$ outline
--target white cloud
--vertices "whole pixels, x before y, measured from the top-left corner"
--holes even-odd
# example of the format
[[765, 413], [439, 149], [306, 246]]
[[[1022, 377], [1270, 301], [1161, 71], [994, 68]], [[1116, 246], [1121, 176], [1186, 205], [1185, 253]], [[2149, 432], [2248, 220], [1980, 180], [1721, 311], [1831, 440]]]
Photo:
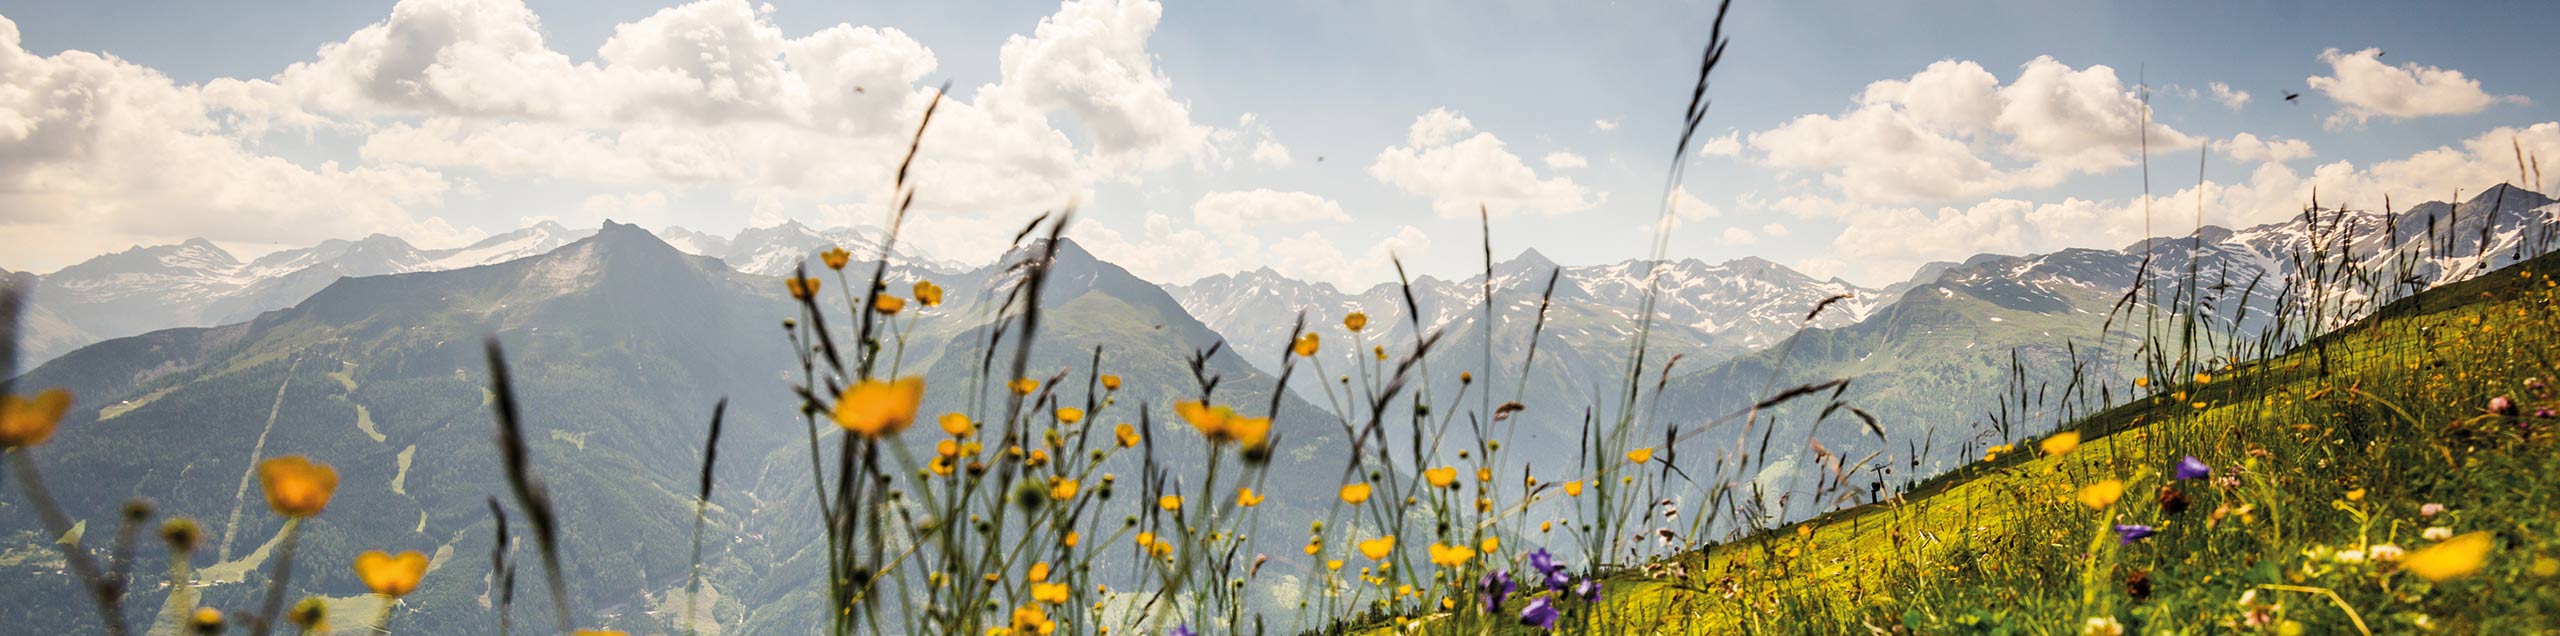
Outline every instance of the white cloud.
[[1745, 246], [1757, 244], [1758, 238], [1749, 230], [1738, 227], [1727, 227], [1720, 235], [1716, 241], [1718, 245], [1729, 246]]
[[1257, 142], [1250, 156], [1256, 161], [1275, 166], [1285, 166], [1292, 163], [1292, 158], [1286, 147], [1271, 139], [1262, 139]]
[[1726, 157], [1737, 156], [1742, 148], [1738, 130], [1729, 129], [1724, 135], [1707, 139], [1698, 149], [1698, 154], [1705, 156], [1721, 156]]
[[2246, 91], [2233, 89], [2228, 84], [2221, 82], [2211, 82], [2209, 86], [2212, 97], [2215, 101], [2232, 110], [2240, 110], [2250, 101], [2251, 95]]
[[1672, 208], [1673, 216], [1680, 219], [1700, 219], [1721, 216], [1722, 212], [1718, 207], [1699, 198], [1683, 185], [1675, 188], [1669, 196], [1669, 202]]
[[1338, 203], [1314, 194], [1258, 189], [1247, 191], [1213, 192], [1202, 196], [1193, 206], [1193, 221], [1200, 226], [1223, 235], [1244, 235], [1264, 225], [1318, 221], [1344, 222], [1351, 220]]
[[51, 267], [134, 244], [201, 237], [223, 242], [309, 241], [377, 232], [399, 233], [426, 244], [450, 244], [478, 237], [476, 233], [412, 214], [410, 207], [439, 205], [452, 184], [441, 174], [416, 167], [297, 163], [255, 151], [198, 87], [178, 84], [159, 72], [113, 57], [72, 50], [43, 58], [24, 50], [16, 23], [0, 16], [0, 237], [12, 268]]
[[1760, 231], [1763, 235], [1775, 238], [1787, 236], [1790, 232], [1789, 227], [1781, 223], [1774, 222], [1763, 225]]
[[1586, 167], [1590, 164], [1584, 156], [1569, 152], [1558, 151], [1549, 153], [1542, 158], [1542, 162], [1549, 168], [1555, 170], [1573, 169]]
[[608, 217], [615, 214], [623, 214], [639, 212], [653, 212], [664, 209], [667, 203], [667, 197], [663, 192], [652, 190], [618, 194], [598, 194], [589, 196], [582, 200], [579, 209], [593, 216]]
[[2477, 113], [2498, 102], [2528, 103], [2522, 96], [2497, 97], [2482, 90], [2480, 82], [2454, 70], [2409, 63], [2393, 66], [2381, 61], [2382, 50], [2370, 48], [2347, 54], [2333, 48], [2324, 51], [2319, 59], [2331, 66], [2331, 75], [2308, 77], [2307, 85], [2339, 102], [2342, 108], [2324, 122], [2331, 129], [2363, 125], [2374, 116], [2396, 119]]
[[2212, 147], [2236, 160], [2244, 162], [2268, 162], [2281, 163], [2316, 156], [2308, 143], [2298, 139], [2286, 139], [2271, 137], [2262, 139], [2254, 134], [2244, 132], [2234, 135], [2231, 139], [2214, 141]]
[[1492, 133], [1475, 131], [1471, 121], [1445, 108], [1437, 108], [1417, 118], [1408, 133], [1407, 146], [1391, 147], [1381, 152], [1367, 172], [1375, 179], [1404, 191], [1429, 197], [1433, 209], [1442, 217], [1455, 218], [1472, 215], [1480, 205], [1494, 214], [1560, 214], [1586, 210], [1597, 204], [1594, 195], [1568, 177], [1542, 178]]
[[1746, 138], [1769, 164], [1785, 169], [1819, 171], [1824, 184], [1860, 201], [1950, 200], [1978, 198], [2012, 190], [2049, 187], [2074, 174], [2095, 174], [2134, 164], [2147, 133], [2152, 149], [2188, 148], [2201, 141], [2153, 121], [2145, 127], [2141, 100], [2106, 65], [2074, 69], [2047, 56], [2023, 64], [2020, 75], [2006, 86], [1974, 62], [1940, 61], [1907, 79], [1878, 81], [1867, 86], [1854, 109], [1840, 116], [1806, 115]]
[[1593, 122], [1594, 129], [1601, 132], [1612, 132], [1618, 129], [1619, 125], [1618, 121], [1611, 119], [1598, 119]]

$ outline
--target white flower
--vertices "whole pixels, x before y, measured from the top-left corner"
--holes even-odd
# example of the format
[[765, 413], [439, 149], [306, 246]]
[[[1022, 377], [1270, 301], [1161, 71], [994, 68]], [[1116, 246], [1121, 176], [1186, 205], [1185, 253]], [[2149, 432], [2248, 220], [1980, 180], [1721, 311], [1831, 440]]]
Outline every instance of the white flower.
[[2085, 636], [2122, 636], [2125, 632], [2124, 627], [2115, 619], [2111, 617], [2092, 617], [2087, 619], [2081, 634]]
[[2443, 541], [2452, 538], [2453, 533], [2450, 528], [2442, 526], [2427, 527], [2422, 533], [2423, 538], [2430, 541]]
[[2357, 564], [2365, 561], [2367, 554], [2362, 550], [2340, 550], [2333, 557], [2336, 562], [2343, 564]]
[[2405, 554], [2404, 549], [2392, 544], [2380, 544], [2369, 547], [2369, 557], [2377, 562], [2388, 563], [2398, 562]]

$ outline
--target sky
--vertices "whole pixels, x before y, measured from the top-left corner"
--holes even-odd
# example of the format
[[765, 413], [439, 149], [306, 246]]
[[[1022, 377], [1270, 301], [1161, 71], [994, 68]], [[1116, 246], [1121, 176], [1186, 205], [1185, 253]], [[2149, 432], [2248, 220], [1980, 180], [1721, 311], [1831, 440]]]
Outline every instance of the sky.
[[546, 220], [588, 227], [608, 220], [722, 233], [792, 221], [818, 227], [887, 224], [895, 170], [938, 86], [950, 86], [919, 142], [905, 241], [943, 260], [986, 262], [1034, 215], [1073, 206], [1077, 241], [1151, 281], [1178, 283], [1256, 268], [1357, 288], [1394, 278], [1391, 254], [1417, 273], [1458, 277], [1482, 267], [1478, 209], [1487, 211], [1498, 256], [1533, 248], [1564, 264], [1609, 263], [1646, 256], [1657, 229], [1670, 231], [1669, 256], [1714, 261], [1757, 256], [1816, 275], [1881, 287], [1932, 261], [2128, 244], [2145, 235], [2283, 221], [2306, 206], [2399, 207], [2534, 179], [2531, 162], [2548, 157], [2560, 182], [2560, 70], [2541, 43], [2560, 8], [2545, 2], [1886, 2], [1737, 0], [1686, 181], [1668, 192], [1664, 181], [1715, 5], [1701, 0], [1646, 2], [968, 2], [473, 0], [74, 3], [0, 0], [0, 268], [43, 273], [127, 247], [208, 238], [244, 256], [380, 232], [443, 248]]

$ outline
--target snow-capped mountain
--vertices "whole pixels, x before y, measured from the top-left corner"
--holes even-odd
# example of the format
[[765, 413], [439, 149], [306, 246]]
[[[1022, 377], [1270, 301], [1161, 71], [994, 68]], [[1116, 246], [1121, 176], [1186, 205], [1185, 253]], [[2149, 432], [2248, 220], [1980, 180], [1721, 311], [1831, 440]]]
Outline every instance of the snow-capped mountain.
[[263, 312], [291, 306], [341, 278], [455, 269], [502, 262], [544, 253], [594, 233], [545, 222], [457, 248], [421, 250], [396, 237], [376, 235], [357, 240], [330, 240], [311, 247], [281, 251], [246, 262], [208, 241], [195, 239], [172, 245], [141, 247], [97, 257], [42, 277], [33, 294], [30, 314], [46, 318], [28, 323], [31, 340], [21, 364], [24, 369], [91, 342], [176, 327], [198, 327], [240, 322]]
[[[743, 229], [733, 237], [724, 238], [680, 227], [670, 227], [659, 233], [662, 239], [683, 252], [720, 259], [736, 270], [757, 275], [779, 276], [791, 273], [803, 262], [817, 263], [817, 253], [840, 246], [852, 253], [854, 263], [876, 261], [885, 232], [875, 227], [849, 227], [818, 230], [791, 220], [775, 226]], [[898, 250], [898, 265], [939, 272], [954, 272], [968, 269], [960, 264], [930, 258], [902, 245]]]

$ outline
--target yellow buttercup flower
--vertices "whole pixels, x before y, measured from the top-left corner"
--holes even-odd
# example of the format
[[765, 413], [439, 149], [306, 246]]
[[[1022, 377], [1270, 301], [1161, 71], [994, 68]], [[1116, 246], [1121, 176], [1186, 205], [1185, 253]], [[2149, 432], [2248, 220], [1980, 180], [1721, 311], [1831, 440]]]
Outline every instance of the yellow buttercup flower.
[[1258, 450], [1268, 443], [1270, 419], [1244, 416], [1225, 406], [1212, 406], [1196, 401], [1176, 402], [1175, 412], [1213, 443], [1240, 442], [1249, 450]]
[[850, 261], [851, 253], [840, 246], [823, 251], [819, 254], [826, 267], [836, 270], [842, 270]]
[[2066, 431], [2047, 438], [2041, 444], [2041, 448], [2046, 455], [2060, 455], [2068, 453], [2077, 448], [2082, 438], [2079, 433]]
[[1027, 579], [1034, 582], [1046, 582], [1051, 571], [1050, 565], [1046, 562], [1040, 562], [1034, 564], [1027, 572]]
[[1238, 505], [1244, 507], [1256, 507], [1264, 500], [1263, 496], [1257, 493], [1250, 487], [1244, 487], [1239, 490], [1237, 501]]
[[1177, 495], [1166, 495], [1159, 498], [1158, 504], [1160, 509], [1168, 511], [1175, 511], [1179, 510], [1182, 504], [1182, 498]]
[[1326, 569], [1330, 571], [1339, 571], [1343, 566], [1344, 562], [1339, 559], [1334, 559], [1326, 561]]
[[218, 633], [223, 630], [225, 623], [225, 616], [220, 610], [209, 607], [198, 607], [190, 613], [188, 620], [190, 628], [197, 633], [206, 634]]
[[1118, 424], [1115, 430], [1115, 438], [1119, 446], [1123, 448], [1129, 448], [1137, 446], [1141, 440], [1135, 428], [1129, 423]]
[[1311, 356], [1319, 349], [1320, 338], [1316, 333], [1310, 332], [1302, 335], [1294, 344], [1292, 349], [1295, 354], [1305, 358]]
[[1073, 424], [1080, 422], [1084, 418], [1084, 413], [1080, 408], [1070, 407], [1059, 407], [1055, 412], [1057, 419], [1064, 423]]
[[1388, 355], [1384, 350], [1382, 345], [1375, 345], [1373, 348], [1373, 353], [1376, 360], [1383, 361], [1388, 360]]
[[1008, 383], [1008, 387], [1015, 393], [1019, 395], [1028, 395], [1036, 391], [1039, 385], [1039, 381], [1029, 378], [1018, 378]]
[[913, 287], [913, 293], [917, 302], [927, 307], [934, 307], [942, 303], [944, 296], [944, 290], [928, 280], [918, 280]]
[[2079, 502], [2092, 509], [2105, 509], [2116, 503], [2123, 493], [2124, 487], [2120, 480], [2110, 479], [2088, 485], [2079, 490], [2076, 497]]
[[1362, 312], [1354, 311], [1345, 316], [1344, 321], [1344, 326], [1350, 331], [1357, 332], [1363, 330], [1368, 322], [1368, 317]]
[[0, 395], [0, 448], [32, 447], [49, 439], [72, 402], [72, 395], [63, 388], [46, 389], [31, 398], [21, 398], [15, 395]]
[[1054, 605], [1068, 602], [1069, 587], [1061, 583], [1036, 583], [1031, 586], [1031, 595], [1034, 600]]
[[1478, 483], [1487, 483], [1491, 482], [1493, 474], [1489, 467], [1480, 467], [1476, 474]]
[[2194, 375], [2195, 382], [2201, 384], [2208, 383], [2212, 380], [2213, 376], [2208, 373], [2200, 372]]
[[905, 300], [890, 294], [882, 293], [875, 296], [872, 310], [879, 314], [893, 316], [901, 312], [905, 305]]
[[786, 278], [786, 288], [792, 298], [799, 300], [805, 300], [816, 294], [821, 286], [821, 280], [813, 277], [809, 278]]
[[1653, 449], [1649, 447], [1634, 450], [1626, 453], [1626, 458], [1632, 463], [1640, 464], [1649, 462], [1653, 454]]
[[2135, 387], [2148, 387], [2150, 383], [2149, 377], [2138, 377], [2133, 380]]
[[1120, 389], [1122, 385], [1122, 379], [1120, 376], [1111, 374], [1100, 375], [1100, 381], [1103, 387], [1108, 391], [1116, 391]]
[[1373, 488], [1368, 483], [1353, 483], [1342, 486], [1339, 493], [1340, 499], [1350, 504], [1361, 504], [1369, 499]]
[[326, 508], [338, 483], [338, 476], [335, 470], [326, 464], [314, 462], [303, 456], [293, 455], [268, 459], [259, 464], [258, 471], [263, 491], [270, 508], [279, 515], [298, 518], [316, 515]]
[[1462, 567], [1476, 556], [1476, 550], [1465, 546], [1446, 546], [1435, 542], [1429, 548], [1431, 561], [1436, 565], [1447, 568], [1453, 568]]
[[1054, 633], [1055, 623], [1047, 617], [1046, 612], [1035, 605], [1026, 604], [1015, 609], [1011, 617], [1011, 628], [1016, 636], [1027, 636], [1033, 634], [1044, 636]]
[[976, 429], [975, 425], [966, 415], [956, 412], [951, 412], [939, 417], [939, 424], [945, 432], [955, 438], [962, 438], [972, 435]]
[[1448, 488], [1453, 486], [1457, 473], [1455, 467], [1444, 467], [1429, 469], [1423, 472], [1425, 478], [1433, 487]]
[[892, 382], [870, 379], [862, 380], [844, 390], [833, 410], [832, 417], [836, 424], [852, 433], [874, 439], [899, 433], [912, 423], [926, 385], [921, 377], [909, 376]]
[[429, 562], [425, 555], [417, 551], [405, 551], [395, 556], [382, 551], [370, 551], [359, 554], [352, 567], [366, 587], [374, 593], [396, 598], [414, 591], [427, 570]]
[[1393, 550], [1395, 546], [1395, 538], [1392, 534], [1358, 542], [1356, 547], [1362, 555], [1374, 561], [1383, 561]]
[[1578, 481], [1564, 482], [1563, 489], [1568, 496], [1578, 496], [1584, 491], [1584, 482]]
[[1061, 501], [1071, 499], [1077, 494], [1080, 485], [1077, 479], [1052, 478], [1049, 493], [1052, 499]]
[[1487, 536], [1480, 544], [1480, 551], [1485, 554], [1492, 554], [1498, 552], [1500, 544], [1499, 536]]
[[2404, 557], [2400, 565], [2402, 569], [2432, 581], [2443, 581], [2470, 575], [2481, 568], [2492, 545], [2491, 536], [2486, 532], [2472, 532], [2457, 536], [2411, 553]]

